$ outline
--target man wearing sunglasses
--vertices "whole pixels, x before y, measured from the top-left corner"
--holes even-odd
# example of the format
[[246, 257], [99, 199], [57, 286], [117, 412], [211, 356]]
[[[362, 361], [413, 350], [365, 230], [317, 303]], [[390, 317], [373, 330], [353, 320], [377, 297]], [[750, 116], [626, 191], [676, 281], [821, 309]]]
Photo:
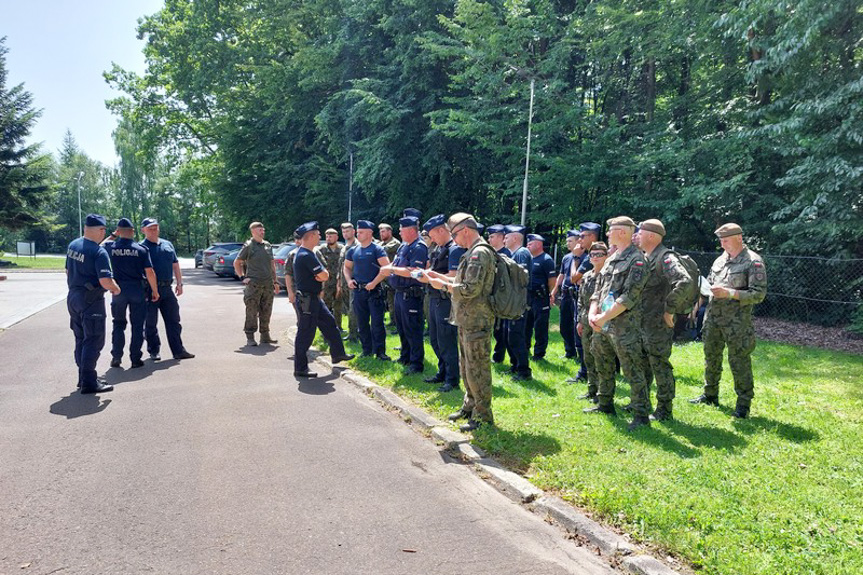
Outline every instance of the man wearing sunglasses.
[[576, 330], [582, 341], [583, 347], [583, 369], [585, 369], [588, 386], [587, 392], [578, 399], [586, 399], [596, 403], [598, 390], [598, 375], [593, 351], [591, 345], [594, 338], [608, 336], [602, 332], [595, 333], [589, 322], [590, 300], [595, 291], [598, 275], [602, 270], [608, 257], [608, 248], [604, 242], [595, 242], [590, 246], [588, 254], [593, 267], [582, 276], [581, 284], [578, 294], [578, 309], [579, 315]]

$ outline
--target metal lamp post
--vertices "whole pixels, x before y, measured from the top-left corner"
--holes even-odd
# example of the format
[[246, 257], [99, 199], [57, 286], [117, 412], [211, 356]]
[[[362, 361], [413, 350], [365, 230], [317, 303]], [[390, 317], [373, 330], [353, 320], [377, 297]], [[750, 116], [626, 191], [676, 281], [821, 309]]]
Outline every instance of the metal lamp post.
[[77, 189], [78, 202], [79, 220], [79, 234], [83, 237], [83, 223], [81, 205], [81, 196], [80, 181], [85, 172], [80, 171], [77, 177], [76, 185]]

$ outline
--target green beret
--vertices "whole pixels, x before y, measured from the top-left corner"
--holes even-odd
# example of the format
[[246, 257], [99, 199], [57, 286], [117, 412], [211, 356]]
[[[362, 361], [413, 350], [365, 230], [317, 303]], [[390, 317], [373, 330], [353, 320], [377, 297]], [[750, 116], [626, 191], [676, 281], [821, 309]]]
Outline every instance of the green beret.
[[650, 219], [642, 222], [639, 227], [643, 231], [648, 231], [653, 232], [663, 237], [667, 234], [663, 224], [660, 220], [656, 219]]
[[743, 232], [741, 227], [734, 223], [727, 223], [717, 228], [714, 233], [717, 237], [722, 238], [737, 235], [742, 235]]
[[614, 218], [607, 220], [607, 226], [625, 226], [630, 227], [634, 229], [636, 227], [636, 223], [628, 216], [619, 216]]

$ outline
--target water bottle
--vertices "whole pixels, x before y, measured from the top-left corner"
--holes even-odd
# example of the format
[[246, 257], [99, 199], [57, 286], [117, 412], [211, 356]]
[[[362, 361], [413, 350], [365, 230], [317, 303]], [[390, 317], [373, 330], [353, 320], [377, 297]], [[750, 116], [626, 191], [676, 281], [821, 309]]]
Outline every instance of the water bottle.
[[[603, 300], [601, 304], [601, 310], [603, 313], [607, 311], [613, 307], [615, 300], [614, 292], [610, 291], [606, 297]], [[610, 325], [610, 321], [604, 324], [602, 328], [602, 332], [607, 332]]]

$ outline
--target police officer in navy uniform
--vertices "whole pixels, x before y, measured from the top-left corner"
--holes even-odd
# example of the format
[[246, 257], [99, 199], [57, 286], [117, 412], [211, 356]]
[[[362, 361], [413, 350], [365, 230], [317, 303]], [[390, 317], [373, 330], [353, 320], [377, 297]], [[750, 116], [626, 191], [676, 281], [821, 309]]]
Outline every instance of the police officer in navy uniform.
[[109, 255], [99, 244], [105, 237], [106, 220], [102, 215], [90, 214], [86, 218], [83, 237], [73, 240], [67, 248], [66, 269], [68, 289], [67, 306], [70, 317], [70, 325], [75, 337], [75, 360], [78, 367], [78, 386], [83, 394], [88, 394], [113, 391], [113, 386], [106, 384], [96, 376], [96, 365], [105, 342], [106, 328], [106, 310], [104, 296], [106, 290], [117, 296], [122, 290], [113, 279]]
[[[494, 363], [500, 363], [504, 360], [507, 348], [506, 335], [508, 328], [508, 321], [498, 318], [495, 322], [493, 336], [495, 343], [491, 358]], [[511, 258], [513, 253], [505, 246], [505, 226], [501, 224], [493, 224], [487, 228], [488, 238], [488, 242], [500, 255], [504, 255]]]
[[576, 331], [576, 318], [575, 314], [578, 296], [578, 286], [574, 286], [571, 281], [571, 273], [574, 260], [580, 262], [582, 253], [580, 242], [580, 232], [576, 230], [567, 230], [566, 244], [569, 252], [562, 258], [557, 279], [551, 294], [552, 305], [554, 306], [556, 295], [560, 293], [560, 333], [564, 343], [565, 359], [576, 359], [578, 355], [575, 343]]
[[[513, 380], [527, 380], [533, 377], [529, 362], [529, 352], [527, 340], [526, 313], [519, 318], [507, 321], [507, 348], [511, 362], [510, 371], [513, 375]], [[505, 240], [506, 246], [512, 253], [512, 259], [529, 272], [531, 267], [532, 256], [529, 250], [523, 246], [525, 227], [520, 225], [507, 225], [505, 229]]]
[[[429, 310], [429, 331], [431, 345], [438, 359], [438, 370], [433, 376], [423, 379], [428, 383], [442, 383], [437, 391], [448, 392], [459, 388], [459, 371], [458, 328], [449, 322], [451, 311], [451, 299], [448, 291], [428, 285], [430, 299]], [[444, 276], [455, 277], [461, 256], [467, 251], [454, 243], [449, 230], [446, 226], [447, 219], [444, 214], [439, 214], [426, 221], [423, 228], [437, 247], [430, 253], [428, 269]], [[428, 276], [424, 274], [418, 279], [424, 283], [428, 283]]]
[[379, 360], [392, 361], [386, 353], [386, 333], [384, 323], [384, 316], [386, 309], [386, 296], [382, 283], [388, 274], [380, 270], [390, 263], [384, 248], [373, 240], [374, 222], [360, 219], [357, 223], [357, 237], [359, 244], [347, 252], [344, 267], [344, 273], [349, 287], [353, 292], [353, 308], [357, 318], [359, 335], [364, 357], [375, 355]]
[[420, 239], [418, 230], [419, 222], [416, 216], [403, 216], [399, 221], [402, 243], [392, 264], [383, 269], [392, 276], [388, 279], [391, 286], [396, 290], [395, 299], [398, 332], [401, 344], [400, 357], [396, 360], [406, 367], [406, 374], [422, 373], [424, 358], [423, 327], [424, 322], [423, 311], [424, 290], [421, 282], [411, 276], [411, 272], [425, 269], [428, 261], [428, 248]]
[[111, 303], [111, 311], [113, 320], [111, 360], [111, 367], [120, 367], [125, 345], [125, 330], [127, 323], [127, 311], [131, 330], [129, 355], [132, 368], [143, 367], [142, 348], [144, 340], [144, 327], [147, 311], [147, 305], [145, 297], [145, 285], [149, 285], [152, 301], [159, 300], [155, 274], [153, 270], [148, 250], [133, 240], [134, 234], [134, 226], [128, 218], [120, 218], [114, 235], [117, 239], [104, 245], [109, 254], [115, 280], [121, 289], [121, 293], [113, 296]]
[[526, 347], [530, 349], [532, 337], [536, 337], [534, 348], [533, 360], [540, 360], [544, 358], [548, 347], [548, 334], [551, 300], [550, 293], [556, 280], [556, 267], [553, 259], [544, 250], [543, 244], [545, 240], [540, 234], [528, 234], [527, 239], [527, 247], [532, 256], [529, 272], [528, 300], [529, 306], [526, 319]]
[[294, 275], [294, 284], [296, 299], [295, 305], [298, 312], [298, 327], [295, 343], [294, 377], [315, 378], [318, 374], [309, 370], [307, 353], [319, 328], [329, 347], [333, 364], [353, 359], [354, 355], [346, 353], [339, 329], [331, 312], [321, 298], [323, 284], [329, 279], [329, 272], [313, 251], [320, 241], [318, 221], [308, 222], [297, 228], [296, 233], [300, 247], [296, 251], [293, 265]]
[[[172, 243], [159, 237], [159, 224], [155, 218], [145, 218], [142, 222], [141, 226], [146, 238], [141, 244], [148, 250], [157, 281], [158, 299], [151, 299], [148, 305], [145, 327], [145, 336], [151, 360], [160, 361], [161, 341], [158, 332], [158, 317], [160, 312], [163, 319], [168, 342], [174, 359], [181, 360], [196, 357], [185, 349], [182, 342], [179, 306], [177, 298], [183, 294], [183, 283], [179, 263]], [[171, 289], [175, 277], [177, 282], [174, 290]]]

